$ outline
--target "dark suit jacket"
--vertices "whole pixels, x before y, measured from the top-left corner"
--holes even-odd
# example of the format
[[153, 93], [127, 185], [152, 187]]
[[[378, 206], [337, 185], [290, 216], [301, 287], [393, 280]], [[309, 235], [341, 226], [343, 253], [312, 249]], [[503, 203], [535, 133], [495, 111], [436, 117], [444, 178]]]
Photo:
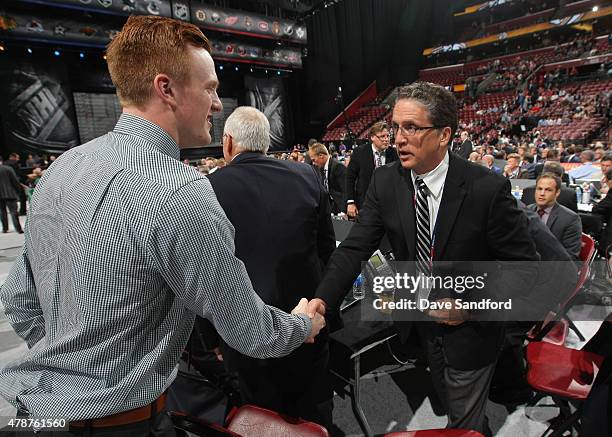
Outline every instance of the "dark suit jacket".
[[[543, 171], [544, 165], [546, 161], [541, 161], [535, 165], [534, 170], [534, 174], [536, 179], [541, 175]], [[563, 173], [562, 180], [562, 182], [566, 184], [566, 185], [570, 183], [569, 176], [567, 173]]]
[[[567, 187], [561, 187], [561, 192], [557, 201], [560, 204], [573, 211], [577, 213], [578, 212], [577, 205], [577, 200], [576, 196], [575, 191]], [[531, 187], [527, 187], [523, 189], [522, 196], [521, 200], [527, 205], [535, 204], [535, 186]]]
[[[235, 157], [229, 165], [208, 176], [221, 206], [235, 228], [235, 254], [244, 263], [254, 288], [264, 302], [288, 312], [292, 310], [303, 297], [311, 299], [322, 276], [324, 267], [336, 245], [330, 212], [330, 204], [319, 174], [315, 168], [309, 165], [270, 158], [260, 153], [246, 152]], [[224, 350], [224, 356], [236, 366], [264, 365], [263, 360], [254, 360], [231, 350]]]
[[[374, 157], [371, 144], [366, 144], [360, 146], [353, 150], [349, 164], [347, 168], [346, 183], [346, 200], [354, 200], [358, 208], [362, 208], [366, 192], [367, 192], [373, 172], [375, 168]], [[399, 159], [395, 148], [390, 147], [385, 150], [386, 164], [389, 164]]]
[[557, 305], [569, 297], [575, 288], [577, 281], [577, 268], [572, 258], [560, 242], [542, 221], [537, 213], [519, 201], [519, 205], [527, 217], [529, 233], [534, 242], [541, 261], [557, 261], [544, 263], [538, 271], [538, 279], [534, 288], [524, 301], [517, 301], [516, 305], [522, 305], [517, 310], [532, 316], [532, 322], [541, 321], [551, 311], [555, 310]]
[[[578, 214], [563, 206], [557, 202], [553, 207], [547, 221], [547, 226], [552, 233], [561, 243], [574, 260], [578, 260], [579, 258], [581, 247], [582, 223]], [[535, 203], [528, 206], [533, 211], [537, 211], [537, 206]]]
[[328, 187], [331, 204], [331, 211], [335, 214], [342, 212], [346, 212], [346, 198], [345, 194], [346, 182], [346, 167], [333, 158], [329, 157], [328, 176]]
[[[440, 207], [437, 217], [434, 261], [538, 260], [534, 245], [528, 234], [526, 217], [518, 208], [510, 192], [510, 183], [503, 177], [495, 174], [483, 167], [459, 158], [451, 154]], [[361, 262], [367, 260], [377, 248], [384, 234], [388, 236], [396, 261], [414, 261], [416, 256], [416, 228], [413, 201], [414, 189], [410, 172], [397, 163], [382, 167], [375, 172], [358, 220], [347, 237], [331, 257], [326, 273], [315, 294], [324, 300], [333, 311], [337, 307], [361, 269]], [[499, 324], [466, 322], [456, 327], [443, 326], [445, 357], [452, 366], [461, 369], [475, 369], [491, 363], [498, 353], [503, 331]], [[529, 274], [512, 278], [512, 286], [518, 289], [528, 289], [533, 282]], [[398, 322], [397, 326], [401, 339], [407, 339], [411, 323]]]
[[19, 199], [19, 194], [22, 189], [16, 174], [12, 167], [5, 165], [0, 165], [0, 199], [7, 200], [15, 200]]
[[612, 244], [612, 193], [609, 192], [600, 202], [593, 207], [592, 213], [599, 214], [604, 216], [604, 221], [607, 223], [606, 230], [607, 235], [603, 235], [603, 240], [601, 246], [603, 250], [602, 251], [606, 249], [608, 245]]
[[465, 140], [455, 151], [455, 153], [459, 156], [467, 160], [468, 159], [470, 154], [473, 150], [472, 142], [469, 140]]

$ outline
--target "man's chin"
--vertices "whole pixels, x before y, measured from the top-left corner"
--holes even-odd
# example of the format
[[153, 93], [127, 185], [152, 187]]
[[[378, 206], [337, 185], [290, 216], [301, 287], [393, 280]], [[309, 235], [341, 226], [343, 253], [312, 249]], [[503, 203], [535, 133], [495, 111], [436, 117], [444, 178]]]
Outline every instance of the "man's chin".
[[183, 144], [180, 144], [179, 147], [181, 149], [188, 149], [199, 148], [204, 147], [210, 144], [212, 140], [210, 134], [206, 134], [205, 136], [189, 141], [187, 141]]
[[400, 158], [400, 162], [402, 166], [403, 167], [407, 169], [413, 169], [416, 164], [415, 160], [411, 158], [404, 159]]

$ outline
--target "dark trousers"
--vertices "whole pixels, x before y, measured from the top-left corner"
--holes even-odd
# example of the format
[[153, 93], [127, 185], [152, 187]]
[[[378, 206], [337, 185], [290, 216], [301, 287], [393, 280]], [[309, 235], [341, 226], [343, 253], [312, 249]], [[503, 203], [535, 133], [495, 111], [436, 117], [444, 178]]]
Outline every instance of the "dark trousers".
[[15, 437], [90, 437], [88, 436], [104, 437], [176, 437], [177, 435], [171, 419], [166, 410], [162, 410], [149, 420], [126, 425], [110, 427], [70, 427], [69, 431], [43, 431], [36, 433], [29, 431], [24, 432], [6, 431], [7, 427], [0, 431], [0, 436]]
[[27, 196], [25, 190], [21, 189], [23, 190], [19, 190], [19, 203], [20, 201], [19, 215], [26, 215], [27, 213]]
[[19, 215], [17, 209], [17, 201], [12, 199], [0, 199], [0, 217], [2, 224], [2, 228], [4, 232], [8, 231], [8, 226], [7, 207], [10, 213], [13, 226], [17, 232], [23, 232], [19, 220]]
[[292, 417], [299, 418], [322, 425], [329, 430], [332, 423], [332, 392], [328, 373], [329, 351], [327, 344], [307, 361], [299, 349], [289, 356], [281, 359], [266, 360], [265, 365], [238, 369], [238, 373], [241, 395], [243, 403], [257, 405]]
[[485, 413], [489, 390], [496, 365], [495, 361], [482, 368], [470, 370], [461, 370], [451, 367], [446, 359], [443, 344], [442, 331], [428, 326], [418, 327], [422, 343], [426, 350], [430, 372], [435, 390], [442, 403], [446, 409], [448, 417], [448, 428], [467, 429], [477, 431], [488, 437], [492, 436]]

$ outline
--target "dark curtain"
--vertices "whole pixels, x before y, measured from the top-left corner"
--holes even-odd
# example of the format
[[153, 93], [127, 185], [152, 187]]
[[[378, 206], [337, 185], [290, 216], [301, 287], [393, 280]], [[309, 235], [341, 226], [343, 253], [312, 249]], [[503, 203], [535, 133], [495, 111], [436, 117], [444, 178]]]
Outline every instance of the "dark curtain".
[[345, 0], [318, 12], [308, 22], [308, 55], [304, 63], [308, 78], [307, 89], [311, 122], [325, 124], [340, 112], [340, 106], [333, 101], [341, 85], [345, 107], [373, 81], [377, 80], [379, 91], [384, 88], [414, 81], [422, 61], [422, 52], [435, 38], [452, 33], [452, 0]]
[[247, 105], [255, 107], [264, 113], [270, 122], [270, 133], [271, 139], [270, 150], [284, 150], [291, 146], [290, 142], [293, 138], [293, 133], [284, 80], [281, 78], [263, 78], [252, 76], [245, 76], [245, 82], [246, 96], [245, 100]]

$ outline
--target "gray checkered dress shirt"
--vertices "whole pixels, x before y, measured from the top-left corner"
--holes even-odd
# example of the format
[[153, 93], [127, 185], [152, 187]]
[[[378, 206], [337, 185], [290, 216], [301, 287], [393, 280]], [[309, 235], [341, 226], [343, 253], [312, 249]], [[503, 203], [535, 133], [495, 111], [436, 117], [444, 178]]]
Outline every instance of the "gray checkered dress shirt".
[[195, 313], [210, 319], [228, 345], [244, 354], [259, 358], [284, 356], [302, 344], [310, 332], [311, 322], [305, 315], [290, 315], [264, 304], [253, 289], [243, 263], [234, 256], [234, 230], [219, 204], [208, 180], [194, 169], [179, 162], [179, 147], [163, 129], [139, 117], [123, 113], [113, 132], [64, 153], [45, 173], [35, 192], [27, 222], [23, 250], [0, 292], [7, 318], [17, 333], [26, 341], [30, 349], [21, 357], [0, 369], [0, 392], [10, 403], [34, 416], [63, 417], [73, 420], [102, 417], [148, 404], [158, 397], [176, 376], [176, 364], [192, 330]]

